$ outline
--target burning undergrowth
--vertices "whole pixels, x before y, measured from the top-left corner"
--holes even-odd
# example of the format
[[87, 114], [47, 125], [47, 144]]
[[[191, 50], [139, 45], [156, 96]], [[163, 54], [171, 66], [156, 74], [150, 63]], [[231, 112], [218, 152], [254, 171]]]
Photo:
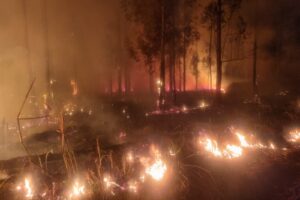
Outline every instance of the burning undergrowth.
[[[1, 191], [0, 196], [8, 196], [12, 199], [177, 199], [184, 198], [195, 199], [201, 197], [205, 199], [219, 199], [225, 197], [232, 200], [232, 194], [225, 194], [229, 189], [224, 186], [228, 185], [239, 185], [240, 176], [250, 178], [253, 174], [262, 173], [270, 165], [278, 160], [285, 162], [293, 154], [297, 155], [299, 140], [299, 129], [295, 128], [286, 131], [286, 135], [273, 133], [275, 129], [265, 128], [250, 116], [243, 113], [243, 121], [249, 121], [243, 124], [238, 123], [242, 120], [233, 120], [240, 117], [238, 112], [228, 114], [226, 110], [216, 107], [207, 100], [199, 100], [199, 106], [179, 106], [172, 108], [168, 111], [153, 113], [147, 115], [139, 108], [135, 110], [134, 105], [112, 102], [101, 104], [97, 107], [72, 103], [65, 104], [60, 115], [53, 120], [57, 126], [53, 131], [39, 133], [25, 139], [25, 144], [30, 150], [31, 156], [5, 162], [2, 166], [6, 171], [7, 176], [3, 177], [0, 184]], [[41, 153], [35, 151], [35, 147], [29, 144], [36, 144], [36, 140], [46, 145], [53, 144], [51, 148]], [[236, 173], [230, 181], [232, 170]], [[235, 128], [231, 124], [241, 124]], [[214, 121], [210, 121], [214, 115]]]

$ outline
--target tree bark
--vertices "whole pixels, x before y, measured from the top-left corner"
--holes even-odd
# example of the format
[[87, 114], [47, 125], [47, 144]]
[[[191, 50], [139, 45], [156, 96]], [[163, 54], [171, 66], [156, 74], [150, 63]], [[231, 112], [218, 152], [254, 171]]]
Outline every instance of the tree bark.
[[209, 88], [211, 91], [212, 87], [212, 61], [211, 56], [212, 50], [212, 46], [213, 30], [213, 23], [211, 23], [210, 32], [209, 48], [208, 56], [208, 60], [209, 74]]
[[118, 94], [121, 95], [122, 93], [122, 71], [120, 66], [117, 66], [118, 72]]
[[183, 52], [184, 50], [183, 59], [183, 90], [185, 93], [186, 89], [186, 39], [185, 34], [184, 32], [183, 41], [184, 39], [183, 44]]
[[162, 109], [164, 108], [165, 100], [165, 9], [164, 0], [162, 0], [161, 13], [161, 52], [160, 69], [160, 82], [161, 80], [159, 99], [159, 108]]
[[153, 75], [154, 73], [153, 64], [151, 64], [153, 63], [149, 64], [149, 68], [148, 72], [149, 76], [149, 88], [150, 94], [153, 94], [154, 92], [154, 79]]
[[220, 99], [221, 95], [222, 76], [222, 54], [222, 28], [221, 24], [222, 22], [222, 0], [217, 0], [217, 28], [216, 33], [217, 31], [216, 48], [216, 54], [217, 72], [217, 77], [216, 86], [217, 98]]
[[[252, 76], [253, 92], [254, 96], [258, 94], [257, 77], [257, 19], [255, 14], [255, 26], [254, 24], [255, 28], [254, 33], [253, 50], [253, 78]], [[257, 1], [255, 3], [257, 4]], [[257, 7], [257, 6], [256, 4], [256, 9]]]

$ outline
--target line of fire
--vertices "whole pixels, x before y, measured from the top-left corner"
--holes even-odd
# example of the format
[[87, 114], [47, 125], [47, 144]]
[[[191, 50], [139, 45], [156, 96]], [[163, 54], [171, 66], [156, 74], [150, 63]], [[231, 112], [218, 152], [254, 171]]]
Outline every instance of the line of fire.
[[153, 200], [267, 200], [300, 200], [300, 41], [300, 1], [293, 0], [82, 0], [0, 0], [0, 200], [92, 200], [96, 199]]

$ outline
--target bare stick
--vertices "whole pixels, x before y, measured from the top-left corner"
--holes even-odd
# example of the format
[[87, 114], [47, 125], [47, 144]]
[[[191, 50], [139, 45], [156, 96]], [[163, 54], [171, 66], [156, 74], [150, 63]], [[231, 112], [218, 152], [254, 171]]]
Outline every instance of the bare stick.
[[25, 104], [32, 89], [36, 79], [34, 79], [31, 84], [29, 88], [21, 105], [19, 112], [17, 116], [17, 121], [19, 133], [20, 144], [21, 143], [24, 149], [28, 156], [30, 162], [31, 160], [31, 155], [24, 142], [23, 137], [23, 136], [20, 124], [20, 116], [23, 110]]

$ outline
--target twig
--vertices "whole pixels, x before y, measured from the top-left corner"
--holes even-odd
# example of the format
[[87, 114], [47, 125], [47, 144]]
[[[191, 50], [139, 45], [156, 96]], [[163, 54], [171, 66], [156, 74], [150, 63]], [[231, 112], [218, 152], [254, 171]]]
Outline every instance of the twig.
[[31, 84], [28, 90], [22, 103], [19, 111], [17, 117], [17, 122], [19, 134], [20, 143], [21, 143], [24, 149], [28, 156], [30, 163], [31, 161], [31, 155], [29, 151], [24, 142], [23, 137], [23, 136], [20, 124], [20, 116], [23, 110], [25, 104], [32, 89], [36, 79], [34, 79]]

